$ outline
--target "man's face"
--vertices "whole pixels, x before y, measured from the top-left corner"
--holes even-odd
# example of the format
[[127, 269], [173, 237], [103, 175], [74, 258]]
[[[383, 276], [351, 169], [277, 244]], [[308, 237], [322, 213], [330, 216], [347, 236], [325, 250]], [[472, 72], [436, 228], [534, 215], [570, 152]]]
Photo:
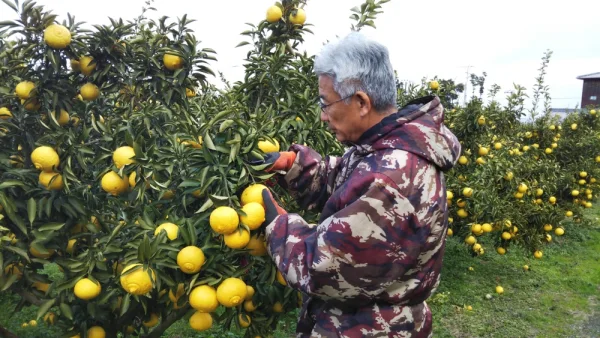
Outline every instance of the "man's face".
[[360, 115], [361, 105], [356, 100], [355, 96], [349, 97], [351, 103], [347, 104], [343, 101], [335, 102], [343, 98], [333, 89], [333, 80], [328, 76], [319, 76], [319, 93], [320, 99], [323, 104], [328, 105], [321, 113], [321, 120], [328, 123], [329, 128], [335, 135], [338, 141], [343, 142], [356, 142], [363, 133], [361, 126], [361, 113]]

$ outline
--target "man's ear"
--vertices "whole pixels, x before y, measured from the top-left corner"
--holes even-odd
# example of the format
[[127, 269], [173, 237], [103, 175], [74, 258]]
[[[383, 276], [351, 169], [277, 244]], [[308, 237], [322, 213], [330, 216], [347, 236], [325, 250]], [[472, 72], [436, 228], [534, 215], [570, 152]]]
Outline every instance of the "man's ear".
[[366, 116], [371, 110], [372, 109], [372, 105], [371, 101], [369, 97], [365, 92], [359, 91], [355, 94], [356, 96], [357, 104], [359, 105], [360, 115], [362, 117]]

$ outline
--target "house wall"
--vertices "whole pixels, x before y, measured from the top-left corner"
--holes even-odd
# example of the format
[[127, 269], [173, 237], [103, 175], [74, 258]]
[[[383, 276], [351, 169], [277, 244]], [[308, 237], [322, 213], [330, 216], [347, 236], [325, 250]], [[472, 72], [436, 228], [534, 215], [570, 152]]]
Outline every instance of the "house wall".
[[[581, 107], [584, 108], [589, 105], [600, 106], [600, 79], [586, 79], [584, 81], [582, 93], [582, 100]], [[596, 100], [590, 99], [595, 95]]]

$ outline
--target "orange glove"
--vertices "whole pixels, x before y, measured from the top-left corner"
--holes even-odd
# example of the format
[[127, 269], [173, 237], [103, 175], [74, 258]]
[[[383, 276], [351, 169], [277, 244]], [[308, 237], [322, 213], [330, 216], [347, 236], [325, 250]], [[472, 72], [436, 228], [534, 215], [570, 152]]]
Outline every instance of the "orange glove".
[[264, 170], [268, 172], [277, 171], [286, 171], [290, 170], [296, 158], [296, 153], [288, 151], [289, 152], [275, 152], [267, 153], [265, 157], [264, 163], [273, 163], [273, 165]]

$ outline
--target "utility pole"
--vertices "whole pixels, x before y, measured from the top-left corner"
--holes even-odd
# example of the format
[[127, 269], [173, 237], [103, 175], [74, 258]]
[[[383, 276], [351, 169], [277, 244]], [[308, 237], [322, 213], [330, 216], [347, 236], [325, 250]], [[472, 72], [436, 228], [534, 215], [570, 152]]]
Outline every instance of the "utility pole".
[[464, 97], [463, 102], [466, 107], [467, 99], [467, 91], [469, 80], [469, 76], [470, 74], [469, 69], [475, 66], [467, 65], [469, 66], [464, 66], [459, 68], [466, 68], [466, 78], [464, 92]]

